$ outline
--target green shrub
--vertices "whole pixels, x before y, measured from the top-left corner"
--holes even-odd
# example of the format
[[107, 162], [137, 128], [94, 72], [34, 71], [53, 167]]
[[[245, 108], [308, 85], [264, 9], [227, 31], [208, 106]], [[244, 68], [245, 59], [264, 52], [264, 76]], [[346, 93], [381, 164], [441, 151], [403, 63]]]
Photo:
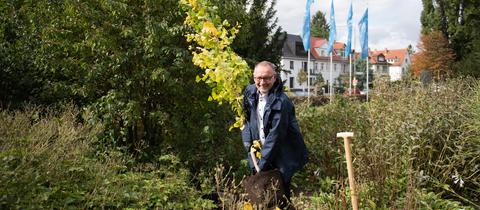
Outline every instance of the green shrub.
[[428, 192], [424, 189], [420, 189], [422, 190], [415, 190], [415, 194], [417, 198], [416, 206], [416, 209], [438, 209], [459, 210], [472, 210], [475, 208], [464, 206], [459, 202], [443, 199], [438, 195], [432, 192]]
[[0, 111], [0, 209], [67, 209], [90, 208], [131, 208], [184, 209], [207, 209], [213, 207], [212, 202], [200, 199], [200, 192], [191, 186], [189, 180], [190, 174], [174, 155], [165, 155], [156, 160], [152, 160], [152, 164], [132, 164], [131, 157], [114, 150], [107, 150], [99, 151], [93, 146], [102, 127], [85, 126], [78, 121], [78, 110], [71, 106], [67, 106], [60, 110], [54, 111], [49, 109], [33, 108], [28, 108], [24, 111], [12, 111], [4, 110]]
[[[302, 173], [295, 177], [297, 183], [306, 183], [300, 187], [310, 191], [321, 189], [325, 192], [333, 192], [339, 188], [340, 180], [344, 180], [347, 176], [346, 169], [344, 162], [344, 149], [342, 140], [336, 138], [336, 133], [347, 131], [355, 131], [356, 139], [366, 134], [358, 131], [366, 131], [369, 124], [365, 123], [366, 110], [364, 105], [357, 101], [351, 101], [347, 99], [338, 97], [333, 102], [323, 106], [317, 107], [309, 107], [304, 104], [297, 105], [297, 113], [302, 132], [309, 151], [309, 162], [306, 166], [306, 173]], [[336, 181], [332, 182], [325, 182], [325, 179], [332, 179]]]
[[[409, 208], [423, 198], [416, 196], [415, 191], [423, 188], [442, 196], [438, 198], [458, 201], [465, 205], [479, 207], [480, 173], [480, 134], [480, 87], [477, 81], [469, 79], [454, 79], [426, 86], [414, 81], [394, 83], [377, 83], [368, 103], [364, 103], [337, 98], [332, 103], [319, 107], [309, 107], [303, 104], [298, 105], [298, 116], [311, 158], [304, 171], [294, 178], [299, 187], [311, 191], [320, 190], [324, 193], [331, 193], [345, 189], [346, 171], [344, 156], [343, 142], [336, 138], [336, 132], [351, 131], [355, 134], [352, 147], [356, 180], [362, 198], [361, 205], [365, 208]], [[334, 181], [325, 182], [330, 179]]]

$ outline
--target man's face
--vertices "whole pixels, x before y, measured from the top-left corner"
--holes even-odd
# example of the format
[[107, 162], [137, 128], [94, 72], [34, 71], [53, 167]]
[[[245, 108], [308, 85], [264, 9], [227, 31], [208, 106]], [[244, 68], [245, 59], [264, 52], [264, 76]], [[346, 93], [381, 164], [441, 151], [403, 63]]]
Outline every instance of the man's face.
[[259, 67], [258, 65], [254, 72], [254, 78], [255, 84], [257, 88], [262, 94], [266, 94], [272, 87], [275, 81], [275, 73], [272, 68], [266, 65], [260, 65]]

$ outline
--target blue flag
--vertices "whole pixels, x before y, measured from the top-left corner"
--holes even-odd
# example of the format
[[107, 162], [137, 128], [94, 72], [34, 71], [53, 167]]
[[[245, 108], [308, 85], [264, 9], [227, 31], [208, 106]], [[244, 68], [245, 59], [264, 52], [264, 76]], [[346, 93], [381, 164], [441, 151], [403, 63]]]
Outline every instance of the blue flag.
[[358, 25], [359, 25], [360, 38], [361, 52], [361, 58], [363, 59], [368, 58], [368, 8], [367, 8], [360, 21]]
[[331, 2], [330, 19], [330, 29], [329, 40], [328, 45], [327, 52], [330, 53], [332, 52], [335, 39], [336, 35], [336, 27], [334, 13], [334, 7], [333, 0]]
[[306, 10], [304, 19], [304, 23], [302, 33], [302, 39], [305, 52], [306, 51], [308, 51], [310, 47], [310, 9], [311, 5], [313, 2], [313, 0], [307, 0], [306, 6]]
[[351, 52], [351, 48], [352, 30], [352, 18], [353, 14], [352, 3], [351, 1], [350, 7], [348, 12], [347, 23], [348, 31], [348, 35], [347, 42], [345, 50], [345, 56], [348, 58]]

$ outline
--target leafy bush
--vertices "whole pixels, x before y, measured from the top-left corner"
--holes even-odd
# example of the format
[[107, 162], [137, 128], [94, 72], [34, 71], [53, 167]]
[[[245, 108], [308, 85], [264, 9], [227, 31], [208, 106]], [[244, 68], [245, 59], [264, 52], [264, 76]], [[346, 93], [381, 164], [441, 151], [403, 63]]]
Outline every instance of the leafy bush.
[[[319, 189], [326, 193], [332, 193], [345, 188], [346, 176], [343, 145], [335, 136], [337, 132], [352, 131], [356, 134], [352, 144], [356, 179], [360, 192], [362, 205], [364, 209], [374, 203], [376, 208], [393, 208], [410, 207], [424, 198], [415, 194], [415, 190], [424, 188], [441, 196], [437, 199], [448, 199], [458, 201], [465, 205], [478, 206], [479, 201], [477, 196], [480, 192], [479, 129], [480, 86], [477, 81], [469, 79], [456, 79], [425, 86], [416, 82], [378, 83], [369, 103], [363, 103], [337, 98], [333, 103], [320, 107], [298, 106], [299, 123], [311, 153], [311, 162], [307, 165], [306, 170], [295, 178], [300, 187], [313, 191]], [[324, 182], [330, 178], [334, 181]]]
[[130, 157], [114, 150], [98, 151], [92, 146], [101, 130], [100, 126], [92, 127], [81, 124], [78, 120], [78, 110], [69, 105], [58, 111], [39, 108], [28, 108], [24, 111], [13, 111], [1, 110], [0, 115], [0, 209], [53, 209], [76, 208], [150, 208], [173, 209], [191, 209], [212, 208], [214, 204], [200, 198], [200, 192], [190, 186], [189, 173], [175, 156], [165, 155], [149, 164], [133, 164]]
[[[343, 141], [336, 138], [336, 133], [346, 131], [366, 130], [368, 125], [365, 121], [366, 111], [363, 104], [356, 101], [349, 101], [348, 99], [337, 97], [333, 102], [319, 107], [309, 107], [304, 104], [297, 105], [297, 113], [299, 121], [309, 152], [309, 162], [306, 166], [307, 173], [300, 174], [296, 179], [304, 179], [297, 182], [306, 182], [304, 187], [308, 191], [314, 191], [319, 188], [327, 192], [333, 192], [339, 188], [340, 180], [344, 180], [347, 176], [343, 156]], [[366, 135], [362, 132], [355, 132], [356, 138]], [[324, 182], [330, 178], [336, 181], [330, 182]]]

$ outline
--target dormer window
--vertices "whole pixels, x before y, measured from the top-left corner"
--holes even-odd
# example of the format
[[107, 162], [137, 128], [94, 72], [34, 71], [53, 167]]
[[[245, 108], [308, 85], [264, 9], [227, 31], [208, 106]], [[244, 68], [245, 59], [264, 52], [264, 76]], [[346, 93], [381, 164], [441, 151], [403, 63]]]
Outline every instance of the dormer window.
[[380, 55], [379, 57], [378, 55], [378, 61], [381, 62], [385, 62], [385, 57]]
[[295, 42], [295, 54], [298, 56], [307, 56], [307, 52], [304, 50], [303, 43], [301, 42]]

